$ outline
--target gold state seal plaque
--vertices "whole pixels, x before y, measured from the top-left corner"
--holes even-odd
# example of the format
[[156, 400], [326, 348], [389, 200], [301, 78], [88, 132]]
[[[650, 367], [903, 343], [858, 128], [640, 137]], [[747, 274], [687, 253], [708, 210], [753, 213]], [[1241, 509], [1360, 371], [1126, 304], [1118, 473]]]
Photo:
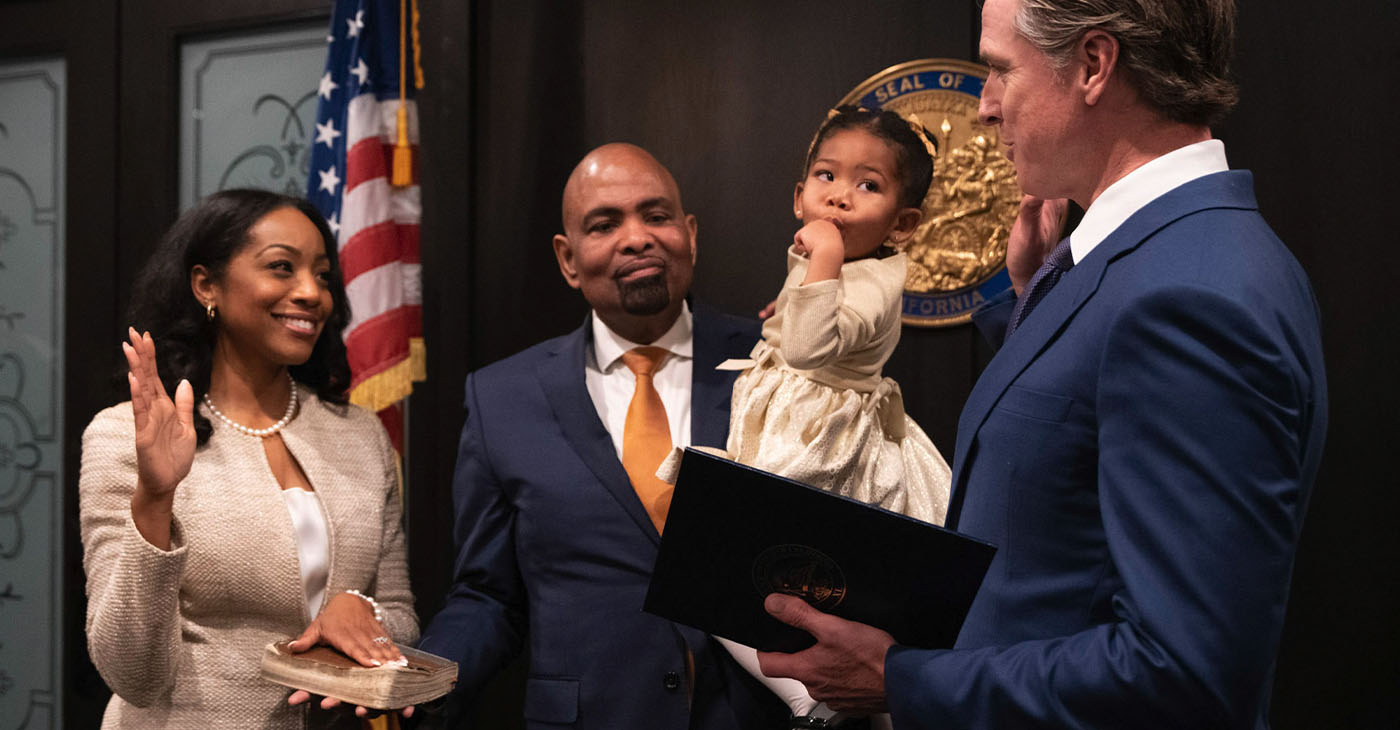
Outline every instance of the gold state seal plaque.
[[977, 108], [988, 69], [977, 64], [947, 59], [922, 59], [893, 66], [864, 81], [839, 102], [917, 116], [937, 143], [932, 182], [923, 204], [924, 218], [905, 250], [909, 259], [902, 313], [906, 325], [948, 326], [967, 322], [979, 304], [1011, 286], [1004, 264], [1008, 237], [1021, 197], [1012, 163], [1001, 153], [998, 130], [978, 123]]

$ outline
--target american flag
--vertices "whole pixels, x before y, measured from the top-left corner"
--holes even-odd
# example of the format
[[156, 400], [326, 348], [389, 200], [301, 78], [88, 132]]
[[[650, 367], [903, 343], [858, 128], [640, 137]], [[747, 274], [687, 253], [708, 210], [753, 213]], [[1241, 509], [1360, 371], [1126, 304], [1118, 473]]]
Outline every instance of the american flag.
[[[321, 210], [335, 235], [353, 316], [344, 334], [352, 377], [350, 397], [353, 402], [380, 414], [397, 448], [402, 452], [402, 410], [396, 405], [411, 392], [413, 382], [425, 379], [421, 316], [419, 237], [421, 210], [417, 166], [406, 159], [395, 160], [395, 153], [417, 160], [418, 126], [414, 94], [418, 73], [414, 40], [402, 34], [401, 13], [408, 14], [407, 0], [336, 0], [329, 31], [327, 61], [320, 83], [315, 141], [308, 184], [308, 199]], [[401, 49], [408, 52], [405, 65], [401, 67]]]

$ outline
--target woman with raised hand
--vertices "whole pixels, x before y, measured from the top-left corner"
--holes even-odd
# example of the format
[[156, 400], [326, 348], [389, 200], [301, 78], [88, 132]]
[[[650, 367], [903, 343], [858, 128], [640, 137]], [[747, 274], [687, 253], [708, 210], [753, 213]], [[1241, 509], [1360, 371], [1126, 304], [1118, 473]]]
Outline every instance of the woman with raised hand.
[[294, 651], [329, 643], [367, 667], [402, 660], [393, 642], [412, 643], [418, 634], [408, 581], [395, 456], [376, 417], [346, 402], [349, 372], [341, 333], [350, 317], [333, 237], [319, 213], [304, 200], [256, 190], [229, 190], [207, 197], [177, 220], [135, 282], [125, 354], [131, 400], [99, 412], [83, 434], [80, 509], [88, 598], [87, 633], [92, 659], [113, 693], [102, 728], [302, 728], [336, 724], [350, 713], [322, 713], [303, 691], [294, 693], [258, 678], [261, 654], [268, 643], [296, 635]]

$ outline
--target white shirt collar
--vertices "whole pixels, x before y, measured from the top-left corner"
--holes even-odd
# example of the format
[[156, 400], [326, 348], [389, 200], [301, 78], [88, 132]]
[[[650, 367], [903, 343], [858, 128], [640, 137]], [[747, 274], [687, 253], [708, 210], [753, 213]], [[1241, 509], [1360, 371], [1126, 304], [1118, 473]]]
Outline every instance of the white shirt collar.
[[1209, 139], [1182, 147], [1152, 160], [1113, 183], [1091, 204], [1080, 223], [1071, 234], [1071, 251], [1074, 263], [1078, 263], [1136, 212], [1157, 198], [1179, 186], [1203, 176], [1229, 170], [1224, 148], [1220, 140]]
[[592, 326], [594, 363], [600, 372], [607, 373], [617, 366], [623, 353], [643, 344], [663, 348], [676, 356], [689, 359], [693, 357], [692, 316], [687, 302], [683, 302], [683, 308], [673, 325], [660, 337], [652, 343], [634, 343], [611, 330], [596, 314], [591, 315]]

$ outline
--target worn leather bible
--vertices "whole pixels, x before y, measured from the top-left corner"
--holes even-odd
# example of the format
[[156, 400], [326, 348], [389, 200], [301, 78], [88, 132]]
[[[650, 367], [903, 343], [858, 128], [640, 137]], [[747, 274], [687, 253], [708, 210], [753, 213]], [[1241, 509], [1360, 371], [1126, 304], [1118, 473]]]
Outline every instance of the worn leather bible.
[[291, 639], [268, 644], [261, 660], [261, 678], [275, 683], [374, 709], [396, 709], [431, 701], [448, 693], [456, 681], [457, 664], [441, 657], [397, 644], [408, 664], [365, 667], [330, 646], [317, 646], [305, 652], [293, 653], [287, 648]]

